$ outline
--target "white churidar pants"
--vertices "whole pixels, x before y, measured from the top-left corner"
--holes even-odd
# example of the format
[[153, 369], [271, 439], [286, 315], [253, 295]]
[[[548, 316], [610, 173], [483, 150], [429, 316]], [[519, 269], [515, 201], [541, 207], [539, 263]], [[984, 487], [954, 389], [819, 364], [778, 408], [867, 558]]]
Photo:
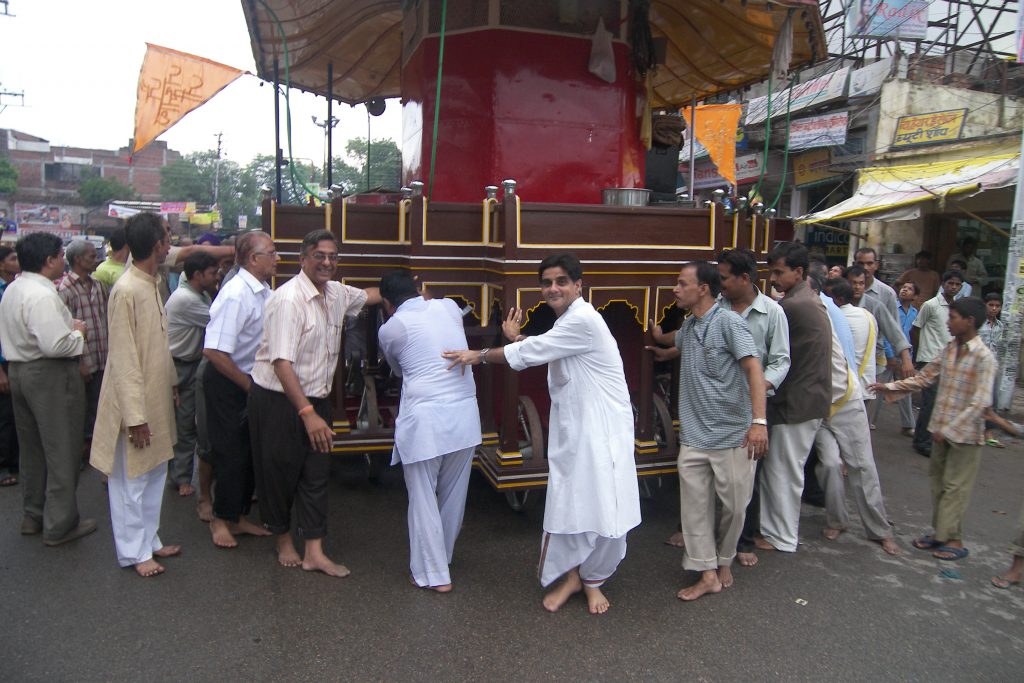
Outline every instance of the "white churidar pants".
[[[869, 427], [863, 400], [850, 400], [829, 419], [823, 422], [815, 439], [819, 458], [816, 474], [825, 492], [828, 527], [835, 529], [846, 529], [850, 522], [845, 502], [846, 483], [851, 490], [867, 536], [875, 541], [893, 537], [893, 533], [885, 510], [871, 444]], [[841, 466], [845, 462], [847, 469], [847, 478], [842, 477]]]
[[626, 553], [626, 535], [615, 538], [601, 536], [595, 532], [587, 532], [572, 534], [553, 534], [545, 532], [542, 538], [542, 547], [538, 570], [538, 576], [542, 585], [546, 587], [574, 568], [579, 567], [579, 574], [584, 584], [589, 587], [598, 588], [613, 575]]
[[[752, 495], [755, 467], [755, 461], [749, 457], [748, 449], [744, 447], [708, 450], [681, 445], [679, 450], [678, 467], [680, 490], [681, 524], [685, 542], [683, 568], [693, 571], [715, 570], [720, 566], [731, 566], [736, 553], [737, 543], [743, 528], [746, 509]], [[715, 522], [716, 498], [721, 501], [721, 514], [716, 533]]]
[[462, 525], [474, 447], [470, 447], [441, 456], [414, 463], [403, 463], [404, 477], [409, 497], [408, 520], [410, 543], [410, 570], [415, 583], [421, 587], [445, 585], [451, 583], [449, 569], [456, 541]]
[[126, 460], [127, 436], [122, 432], [116, 441], [113, 473], [108, 479], [108, 493], [111, 521], [118, 562], [121, 567], [133, 566], [151, 559], [154, 551], [161, 549], [163, 545], [158, 535], [163, 494], [168, 468], [164, 463], [135, 478], [127, 478]]
[[762, 466], [760, 482], [761, 531], [763, 538], [780, 551], [793, 552], [797, 551], [801, 498], [804, 482], [804, 467], [822, 420], [815, 419], [795, 424], [777, 424], [770, 427], [769, 452]]

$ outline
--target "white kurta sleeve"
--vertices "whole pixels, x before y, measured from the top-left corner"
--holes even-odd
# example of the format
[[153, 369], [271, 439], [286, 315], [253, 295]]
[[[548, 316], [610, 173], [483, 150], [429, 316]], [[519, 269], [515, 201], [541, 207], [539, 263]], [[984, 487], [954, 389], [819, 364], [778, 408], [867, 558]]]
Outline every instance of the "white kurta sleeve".
[[508, 365], [517, 371], [549, 363], [556, 360], [589, 352], [593, 346], [594, 333], [589, 321], [583, 315], [570, 311], [560, 318], [551, 330], [543, 334], [507, 345], [503, 348]]

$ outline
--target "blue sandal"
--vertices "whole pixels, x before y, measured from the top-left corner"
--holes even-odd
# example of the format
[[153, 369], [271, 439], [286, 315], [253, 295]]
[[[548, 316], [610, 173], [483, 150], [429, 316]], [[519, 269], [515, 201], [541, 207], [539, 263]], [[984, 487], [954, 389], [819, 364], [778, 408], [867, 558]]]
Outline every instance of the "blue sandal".
[[912, 544], [915, 548], [923, 550], [932, 550], [942, 546], [944, 542], [936, 541], [933, 535], [926, 535], [912, 541]]
[[[954, 561], [966, 558], [969, 554], [969, 550], [966, 548], [959, 548], [942, 545], [935, 550], [932, 554], [937, 559], [945, 561]], [[951, 555], [950, 557], [939, 557], [940, 552]]]

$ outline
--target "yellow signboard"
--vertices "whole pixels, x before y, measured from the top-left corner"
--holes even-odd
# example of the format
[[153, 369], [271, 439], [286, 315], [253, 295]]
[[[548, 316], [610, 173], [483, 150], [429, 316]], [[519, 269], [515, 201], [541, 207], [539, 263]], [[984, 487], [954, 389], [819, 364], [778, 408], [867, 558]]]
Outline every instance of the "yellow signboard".
[[965, 121], [966, 114], [968, 110], [965, 108], [918, 115], [903, 116], [898, 119], [892, 148], [958, 140], [961, 135]]
[[829, 148], [823, 147], [814, 149], [794, 157], [793, 162], [794, 185], [798, 187], [810, 186], [840, 177], [842, 174], [831, 172], [829, 168], [831, 161], [831, 156]]

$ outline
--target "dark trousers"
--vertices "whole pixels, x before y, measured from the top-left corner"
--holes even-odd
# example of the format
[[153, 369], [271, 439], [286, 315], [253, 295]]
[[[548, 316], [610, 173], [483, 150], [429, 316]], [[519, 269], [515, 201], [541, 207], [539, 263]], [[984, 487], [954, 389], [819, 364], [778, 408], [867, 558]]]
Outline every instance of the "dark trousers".
[[[17, 435], [15, 423], [13, 401], [9, 390], [8, 393], [0, 394], [0, 479], [7, 474], [17, 474], [19, 470], [19, 452]], [[9, 376], [8, 362], [2, 362], [3, 372]]]
[[[316, 539], [325, 537], [328, 506], [328, 486], [330, 467], [330, 454], [315, 452], [311, 446], [303, 421], [285, 394], [268, 390], [254, 384], [249, 393], [250, 429], [258, 495], [261, 514], [265, 527], [276, 534], [287, 533], [291, 527], [290, 512], [294, 503], [298, 537], [305, 539]], [[327, 399], [307, 398], [317, 413], [328, 425], [332, 425], [331, 406]]]
[[[921, 391], [921, 400], [919, 413], [917, 418], [913, 440], [913, 447], [920, 452], [930, 452], [932, 447], [932, 434], [928, 429], [937, 392], [938, 382]], [[919, 371], [926, 364], [918, 363], [916, 367]]]
[[101, 369], [92, 374], [91, 378], [84, 383], [86, 403], [86, 408], [84, 434], [86, 441], [91, 441], [98, 410], [99, 397], [105, 371]]
[[216, 370], [212, 364], [208, 364], [204, 376], [204, 384], [212, 461], [215, 476], [213, 512], [216, 517], [231, 522], [238, 522], [241, 517], [249, 513], [254, 486], [254, 479], [247, 414], [247, 393], [241, 388]]

